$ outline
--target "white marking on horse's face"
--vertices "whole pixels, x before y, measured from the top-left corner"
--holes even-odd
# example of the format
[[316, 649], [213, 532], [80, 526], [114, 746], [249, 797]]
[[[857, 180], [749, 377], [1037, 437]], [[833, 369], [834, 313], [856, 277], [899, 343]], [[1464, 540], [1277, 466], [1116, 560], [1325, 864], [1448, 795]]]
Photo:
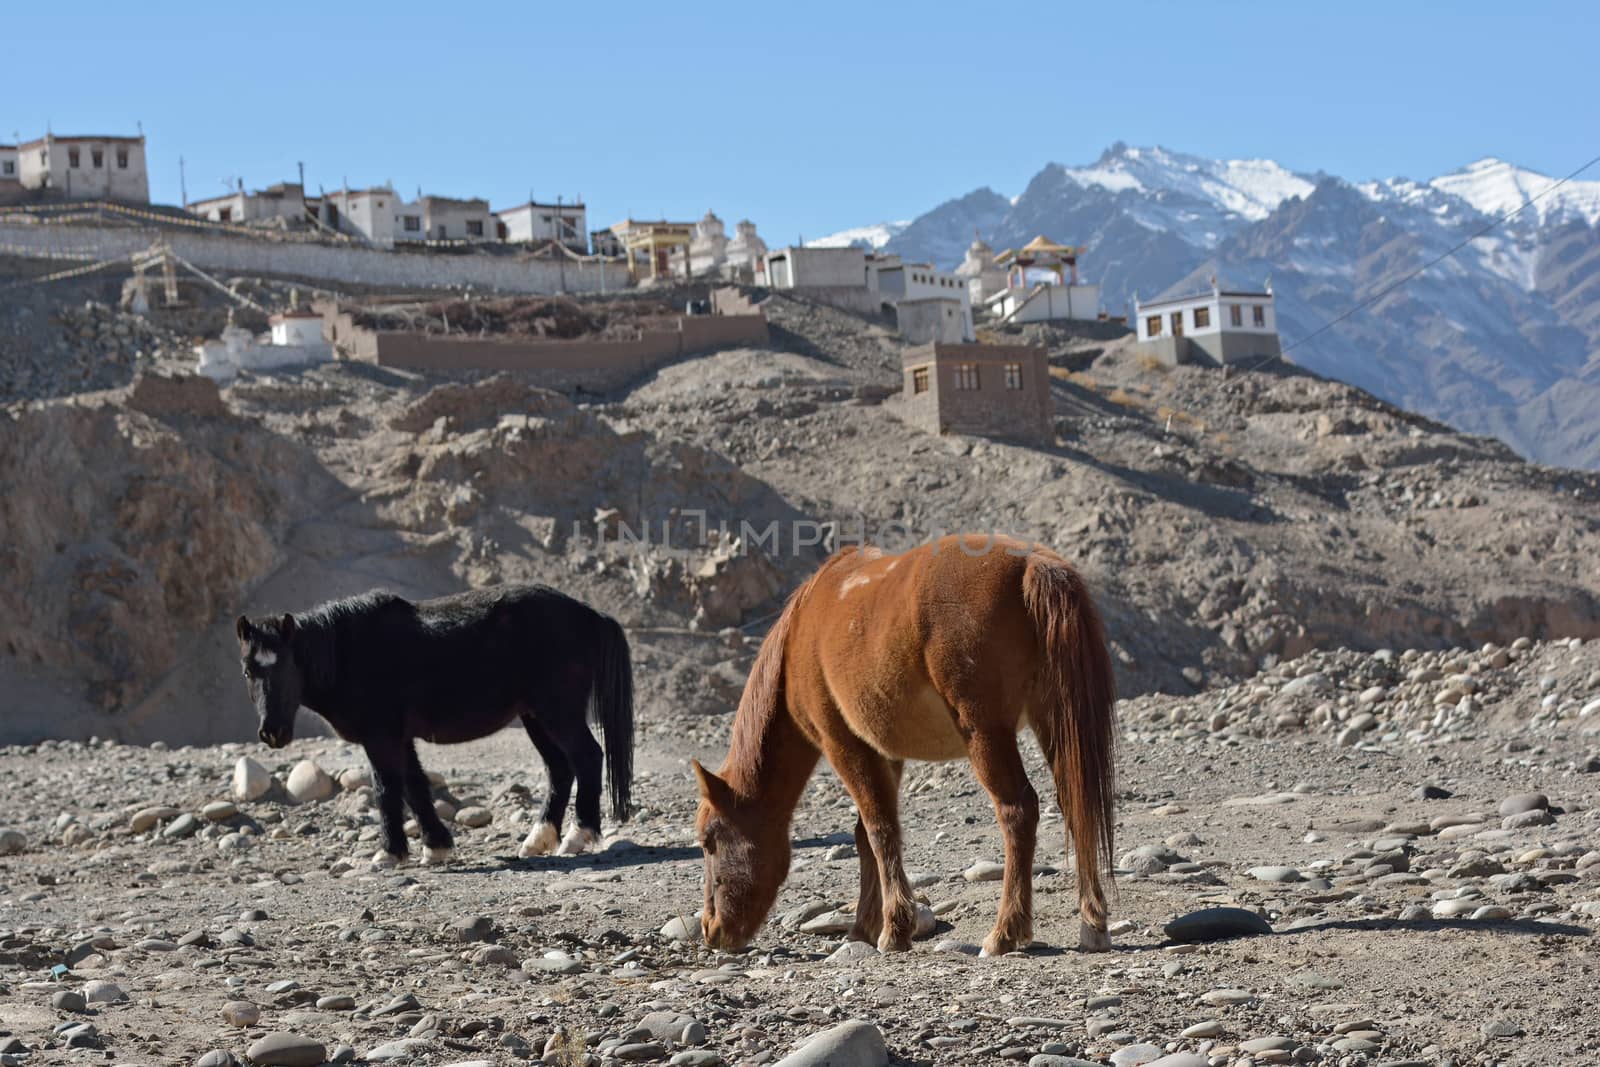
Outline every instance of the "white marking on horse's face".
[[262, 649], [258, 649], [252, 653], [252, 659], [256, 665], [263, 668], [272, 666], [276, 662], [277, 658], [276, 653], [270, 650]]
[[892, 559], [891, 559], [886, 568], [886, 573], [891, 572], [898, 566], [902, 559], [898, 556]]
[[857, 573], [846, 577], [841, 583], [839, 597], [843, 599], [856, 588], [866, 585], [873, 579], [869, 576]]

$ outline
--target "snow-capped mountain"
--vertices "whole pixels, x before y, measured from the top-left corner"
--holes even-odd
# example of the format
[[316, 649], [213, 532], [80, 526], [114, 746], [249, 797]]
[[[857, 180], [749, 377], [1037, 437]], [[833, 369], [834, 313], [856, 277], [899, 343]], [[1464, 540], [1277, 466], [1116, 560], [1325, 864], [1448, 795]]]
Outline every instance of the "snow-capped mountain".
[[[1039, 234], [1088, 247], [1079, 264], [1087, 279], [1100, 283], [1107, 311], [1127, 312], [1135, 293], [1147, 298], [1204, 284], [1213, 273], [1231, 285], [1261, 285], [1269, 276], [1278, 299], [1280, 333], [1291, 360], [1469, 430], [1495, 434], [1532, 457], [1560, 465], [1600, 467], [1600, 181], [1572, 181], [1550, 192], [1555, 179], [1490, 158], [1427, 181], [1393, 178], [1356, 184], [1322, 174], [1295, 173], [1269, 160], [1223, 161], [1118, 143], [1089, 166], [1046, 165], [1014, 199], [982, 188], [917, 216], [880, 247], [947, 268], [957, 265], [976, 233], [997, 250], [1021, 245]], [[1312, 336], [1325, 324], [1542, 192], [1542, 199], [1377, 303]]]
[[1523, 214], [1527, 221], [1540, 225], [1580, 218], [1592, 226], [1600, 222], [1600, 181], [1573, 180], [1552, 191], [1558, 180], [1495, 158], [1484, 158], [1457, 171], [1435, 178], [1429, 185], [1464, 200], [1486, 216], [1502, 216], [1533, 201]]
[[859, 245], [875, 250], [880, 249], [901, 233], [911, 224], [907, 220], [896, 222], [886, 222], [843, 230], [817, 239], [806, 241], [806, 246], [823, 248], [844, 247]]

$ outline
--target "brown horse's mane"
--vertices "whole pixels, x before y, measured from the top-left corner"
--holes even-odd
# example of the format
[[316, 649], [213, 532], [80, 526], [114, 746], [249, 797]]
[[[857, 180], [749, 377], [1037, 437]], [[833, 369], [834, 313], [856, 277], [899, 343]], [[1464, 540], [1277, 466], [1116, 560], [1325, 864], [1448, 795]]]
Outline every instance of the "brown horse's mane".
[[[745, 784], [760, 780], [762, 770], [763, 742], [774, 719], [782, 711], [784, 655], [792, 618], [811, 587], [833, 559], [830, 559], [793, 592], [764, 640], [743, 691], [732, 729], [729, 754], [720, 774], [726, 779], [736, 773]], [[738, 792], [748, 791], [735, 787]]]

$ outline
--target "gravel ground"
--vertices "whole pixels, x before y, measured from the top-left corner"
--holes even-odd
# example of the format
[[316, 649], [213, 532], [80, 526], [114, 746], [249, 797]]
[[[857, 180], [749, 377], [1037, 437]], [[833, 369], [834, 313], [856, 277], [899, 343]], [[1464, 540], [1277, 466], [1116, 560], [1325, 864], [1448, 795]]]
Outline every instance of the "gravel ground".
[[[1037, 946], [1002, 959], [976, 957], [1000, 892], [985, 865], [1002, 854], [990, 806], [964, 764], [913, 765], [904, 786], [909, 868], [940, 924], [907, 955], [840, 947], [856, 882], [851, 805], [831, 773], [817, 776], [795, 820], [796, 864], [770, 923], [747, 953], [716, 955], [683, 936], [699, 905], [701, 866], [692, 838], [691, 755], [719, 763], [729, 717], [653, 717], [641, 723], [637, 815], [590, 857], [515, 859], [545, 783], [520, 733], [422, 753], [459, 835], [454, 865], [373, 870], [377, 825], [357, 750], [316, 739], [275, 754], [252, 744], [174, 750], [57, 741], [0, 752], [9, 791], [0, 875], [0, 1051], [12, 1063], [224, 1063], [255, 1048], [256, 1063], [291, 1062], [297, 1053], [256, 1044], [272, 1032], [322, 1047], [306, 1056], [401, 1062], [764, 1064], [846, 1018], [870, 1020], [897, 1064], [1136, 1064], [1187, 1051], [1195, 1064], [1584, 1064], [1600, 1058], [1592, 925], [1600, 910], [1600, 777], [1592, 773], [1600, 644], [1523, 644], [1459, 653], [1464, 672], [1479, 676], [1477, 728], [1419, 730], [1393, 697], [1393, 724], [1346, 740], [1311, 714], [1292, 724], [1280, 709], [1304, 700], [1356, 706], [1386, 654], [1320, 653], [1233, 688], [1189, 698], [1145, 697], [1123, 703], [1114, 952], [1081, 955], [1060, 817], [1051, 811], [1041, 827]], [[1165, 925], [1200, 908], [1237, 906], [1270, 923], [1271, 933], [1201, 943], [1175, 941]], [[298, 761], [311, 759], [341, 783], [325, 801], [291, 803], [283, 785]], [[246, 756], [275, 774], [265, 797], [235, 800], [230, 779]], [[1398, 682], [1445, 693], [1459, 678]], [[1254, 710], [1216, 720], [1217, 707], [1238, 700]]]

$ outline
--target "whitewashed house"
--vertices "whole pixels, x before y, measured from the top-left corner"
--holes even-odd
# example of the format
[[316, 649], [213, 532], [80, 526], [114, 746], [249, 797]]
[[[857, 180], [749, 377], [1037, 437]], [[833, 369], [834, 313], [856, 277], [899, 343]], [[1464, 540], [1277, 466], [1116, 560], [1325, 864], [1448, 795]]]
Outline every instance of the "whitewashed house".
[[916, 339], [915, 344], [930, 340], [969, 341], [974, 339], [970, 290], [965, 280], [951, 272], [940, 271], [925, 263], [904, 263], [897, 254], [873, 254], [866, 257], [867, 287], [877, 293], [884, 302], [896, 305], [930, 301], [943, 305], [935, 318], [948, 319], [952, 310], [958, 322], [958, 335]]
[[1140, 349], [1169, 365], [1185, 363], [1211, 363], [1225, 365], [1274, 358], [1282, 354], [1276, 326], [1274, 296], [1269, 286], [1262, 291], [1222, 290], [1214, 280], [1210, 291], [1142, 303], [1135, 294], [1136, 339]]
[[421, 239], [423, 223], [420, 212], [400, 214], [401, 199], [390, 185], [363, 189], [342, 189], [323, 193], [321, 205], [321, 221], [331, 229], [360, 236], [376, 247], [392, 248], [396, 240], [397, 222], [404, 222], [406, 231], [412, 240]]
[[43, 138], [16, 145], [16, 176], [22, 187], [31, 190], [46, 190], [65, 199], [93, 199], [140, 203], [149, 203], [144, 136], [60, 136], [47, 133]]
[[543, 204], [533, 201], [495, 212], [500, 228], [500, 239], [513, 243], [536, 244], [558, 242], [579, 255], [588, 253], [586, 206], [582, 203]]
[[[411, 203], [398, 205], [399, 223], [395, 232], [396, 240], [461, 241], [475, 242], [498, 239], [498, 229], [487, 200], [476, 198], [454, 198], [426, 195]], [[420, 222], [420, 236], [411, 227], [413, 219]]]
[[216, 222], [246, 223], [274, 219], [297, 220], [306, 216], [306, 203], [302, 186], [295, 183], [280, 182], [261, 190], [247, 193], [241, 188], [229, 194], [190, 202], [185, 209], [192, 214]]
[[806, 288], [847, 288], [866, 289], [866, 253], [861, 247], [828, 248], [804, 246], [787, 246], [765, 254], [763, 259], [762, 284], [775, 289]]

